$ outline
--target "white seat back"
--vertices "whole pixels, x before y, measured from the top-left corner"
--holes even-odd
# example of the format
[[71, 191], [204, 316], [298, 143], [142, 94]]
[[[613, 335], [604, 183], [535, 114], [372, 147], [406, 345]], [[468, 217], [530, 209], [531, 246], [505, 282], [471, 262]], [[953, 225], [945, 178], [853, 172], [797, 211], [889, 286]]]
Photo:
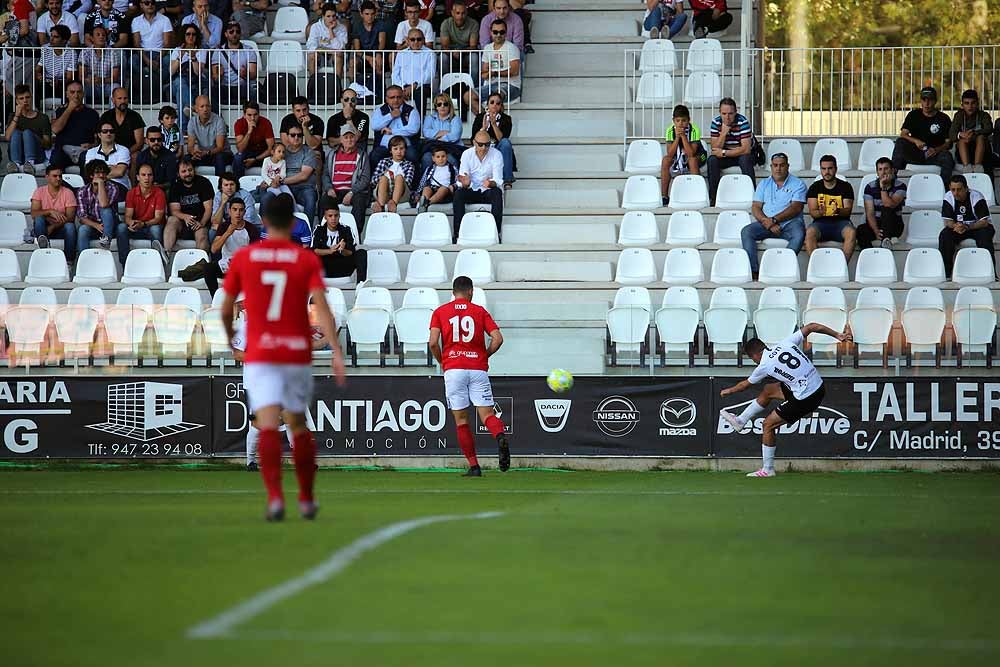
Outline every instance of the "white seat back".
[[954, 259], [952, 277], [953, 281], [962, 285], [986, 285], [995, 282], [995, 272], [993, 256], [993, 251], [975, 247], [973, 248], [963, 248], [959, 249]]
[[634, 306], [645, 308], [649, 313], [652, 309], [651, 297], [647, 288], [640, 286], [629, 286], [619, 288], [614, 296], [613, 307]]
[[8, 209], [14, 209], [22, 211], [30, 211], [31, 205], [31, 198], [36, 188], [36, 180], [35, 175], [18, 173], [4, 175], [0, 184], [0, 207]]
[[428, 341], [428, 334], [431, 318], [433, 314], [433, 308], [417, 306], [404, 306], [395, 312], [393, 319], [397, 339], [404, 345], [426, 345]]
[[857, 294], [855, 308], [878, 308], [890, 311], [894, 316], [896, 307], [893, 293], [890, 289], [883, 287], [864, 287]]
[[702, 176], [695, 174], [683, 174], [672, 178], [670, 185], [670, 207], [675, 210], [698, 210], [709, 206], [709, 195], [706, 181]]
[[673, 248], [668, 252], [664, 263], [663, 276], [663, 281], [671, 285], [691, 285], [704, 281], [704, 270], [699, 251], [692, 248]]
[[767, 164], [770, 165], [771, 157], [776, 153], [783, 153], [788, 157], [789, 169], [790, 173], [795, 174], [805, 169], [804, 154], [802, 146], [799, 140], [790, 138], [780, 138], [771, 140], [768, 144], [766, 152], [767, 160]]
[[401, 216], [397, 213], [385, 211], [371, 214], [365, 227], [364, 238], [364, 244], [369, 248], [391, 248], [405, 244], [405, 234]]
[[114, 255], [109, 250], [87, 248], [77, 258], [75, 273], [73, 279], [75, 283], [83, 285], [100, 285], [118, 282], [118, 270]]
[[945, 191], [944, 183], [940, 175], [928, 173], [919, 173], [911, 176], [907, 187], [906, 206], [916, 209], [941, 209]]
[[50, 311], [54, 310], [58, 303], [55, 291], [50, 286], [30, 286], [22, 290], [18, 301], [19, 305], [39, 305], [45, 307]]
[[110, 306], [105, 310], [104, 326], [108, 336], [108, 340], [112, 345], [115, 354], [136, 354], [144, 336], [151, 312], [139, 305], [125, 304]]
[[127, 257], [121, 282], [130, 285], [151, 285], [161, 283], [165, 281], [164, 267], [159, 253], [155, 250], [151, 249], [138, 248], [130, 251]]
[[[200, 310], [196, 311], [183, 304], [170, 304], [166, 304], [156, 309], [153, 316], [153, 327], [163, 355], [177, 355], [186, 356], [190, 345], [194, 329], [200, 318]], [[185, 288], [171, 288], [175, 289], [187, 289]]]
[[741, 230], [752, 222], [748, 212], [741, 210], [727, 210], [719, 213], [716, 219], [713, 243], [723, 247], [741, 247]]
[[203, 250], [196, 248], [178, 249], [173, 258], [171, 266], [171, 271], [168, 282], [177, 285], [186, 285], [199, 288], [207, 288], [203, 279], [199, 279], [195, 281], [185, 282], [179, 275], [180, 271], [202, 260], [209, 262], [208, 254]]
[[393, 312], [394, 306], [391, 294], [388, 289], [381, 287], [366, 287], [356, 289], [355, 297], [354, 308], [379, 308], [388, 312]]
[[200, 291], [197, 288], [189, 286], [177, 286], [169, 289], [165, 295], [163, 305], [172, 307], [177, 306], [185, 306], [198, 316], [205, 307]]
[[672, 77], [669, 73], [661, 71], [649, 71], [641, 74], [638, 86], [636, 99], [637, 103], [642, 105], [665, 106], [672, 104], [674, 97], [674, 86]]
[[820, 171], [820, 161], [823, 155], [831, 155], [836, 158], [838, 171], [843, 172], [852, 169], [852, 165], [849, 147], [845, 139], [838, 138], [824, 138], [818, 140], [814, 146], [811, 166], [810, 171]]
[[624, 285], [640, 285], [655, 282], [656, 278], [656, 269], [651, 251], [645, 248], [625, 248], [619, 255], [616, 269], [615, 282]]
[[305, 68], [305, 60], [301, 44], [288, 38], [284, 38], [272, 43], [268, 51], [267, 61], [267, 70], [268, 74], [279, 73], [296, 74]]
[[11, 210], [0, 210], [0, 247], [9, 247], [21, 245], [24, 241], [24, 236], [26, 229], [26, 219], [24, 215], [21, 211]]
[[685, 83], [684, 94], [684, 99], [691, 107], [708, 108], [713, 108], [717, 106], [722, 94], [721, 80], [718, 72], [698, 71], [689, 74]]
[[661, 198], [658, 180], [653, 175], [634, 175], [627, 178], [624, 188], [622, 202], [622, 209], [635, 209], [649, 210], [661, 207]]
[[903, 273], [903, 281], [911, 285], [935, 285], [946, 281], [943, 261], [940, 251], [935, 248], [914, 248], [908, 252]]
[[856, 267], [855, 276], [856, 281], [864, 285], [886, 285], [894, 283], [898, 280], [896, 265], [892, 250], [885, 248], [866, 248], [860, 253]]
[[964, 176], [967, 182], [968, 188], [980, 192], [986, 200], [987, 204], [992, 207], [997, 205], [996, 194], [994, 185], [992, 175], [987, 173], [966, 173]]
[[809, 258], [806, 281], [816, 285], [839, 285], [849, 281], [848, 265], [844, 254], [841, 250], [833, 248], [817, 248]]
[[724, 65], [723, 57], [724, 53], [720, 41], [712, 38], [693, 39], [688, 47], [687, 54], [686, 69], [690, 72], [709, 72], [722, 73]]
[[732, 307], [740, 309], [749, 314], [751, 310], [746, 292], [742, 287], [720, 287], [713, 290], [710, 300], [710, 307], [715, 308]]
[[610, 334], [611, 342], [621, 346], [635, 346], [645, 341], [648, 333], [649, 321], [650, 316], [649, 311], [637, 306], [621, 306], [611, 308], [608, 312], [606, 321]]
[[447, 271], [443, 254], [440, 250], [433, 248], [424, 248], [413, 251], [409, 256], [405, 283], [413, 285], [437, 285], [447, 282]]
[[666, 241], [667, 245], [695, 247], [706, 241], [705, 223], [701, 212], [692, 210], [673, 212], [668, 219]]
[[733, 209], [749, 211], [751, 209], [755, 190], [751, 178], [744, 174], [727, 174], [722, 176], [717, 193], [716, 202], [716, 208]]
[[100, 318], [100, 313], [96, 308], [85, 305], [65, 305], [56, 310], [53, 319], [57, 335], [60, 342], [64, 347], [64, 352], [67, 356], [80, 355], [87, 355], [91, 353], [95, 334]]
[[876, 172], [876, 164], [877, 160], [884, 157], [890, 159], [894, 148], [894, 140], [886, 138], [867, 138], [861, 146], [857, 169], [863, 172], [872, 173]]
[[659, 174], [663, 155], [663, 147], [658, 141], [650, 139], [633, 140], [629, 145], [626, 153], [625, 172], [631, 174], [646, 174], [655, 175]]
[[270, 36], [275, 40], [304, 40], [306, 29], [308, 25], [308, 13], [301, 7], [291, 7], [285, 6], [279, 8], [274, 18], [274, 24]]
[[435, 309], [441, 304], [439, 295], [436, 289], [425, 287], [413, 287], [408, 289], [404, 294], [402, 302], [402, 307], [407, 308], [426, 308]]
[[460, 251], [456, 257], [454, 269], [453, 278], [464, 275], [470, 278], [475, 285], [479, 285], [493, 282], [494, 278], [492, 259], [489, 252], [484, 249], [467, 248]]
[[353, 343], [358, 347], [359, 351], [378, 351], [385, 339], [386, 333], [391, 321], [391, 312], [378, 308], [356, 307], [349, 312], [347, 323], [347, 327]]
[[100, 287], [84, 286], [78, 286], [71, 290], [67, 299], [67, 305], [83, 305], [95, 308], [99, 313], [103, 314], [106, 306], [106, 300], [104, 292]]
[[425, 212], [417, 215], [413, 224], [410, 244], [416, 247], [438, 247], [452, 244], [452, 228], [447, 216], [441, 212]]
[[912, 213], [906, 226], [906, 242], [914, 247], [938, 247], [940, 233], [944, 228], [943, 218], [940, 210], [919, 210]]
[[19, 354], [39, 354], [41, 345], [45, 338], [50, 319], [50, 311], [39, 305], [18, 305], [8, 309], [6, 319], [6, 331], [15, 352]]
[[676, 50], [672, 41], [668, 39], [651, 39], [644, 42], [640, 56], [639, 71], [644, 73], [654, 71], [671, 72], [677, 68]]
[[60, 284], [69, 282], [69, 273], [66, 256], [61, 250], [50, 248], [37, 249], [32, 252], [29, 262], [28, 271], [24, 281], [29, 284], [42, 285], [49, 285]]
[[655, 244], [660, 240], [655, 215], [650, 211], [628, 211], [622, 217], [617, 244], [624, 246], [646, 246]]
[[397, 256], [395, 251], [387, 249], [373, 249], [368, 251], [368, 269], [366, 282], [375, 285], [384, 285], [401, 283], [401, 275]]
[[714, 255], [712, 264], [710, 282], [722, 285], [742, 285], [752, 281], [752, 274], [748, 256], [742, 248], [721, 248]]
[[486, 247], [498, 244], [499, 240], [497, 226], [492, 213], [480, 211], [466, 212], [462, 219], [457, 240], [459, 246]]
[[761, 258], [759, 268], [759, 279], [762, 284], [787, 285], [800, 281], [798, 260], [795, 252], [786, 248], [770, 248], [765, 250]]
[[150, 289], [146, 287], [126, 287], [119, 291], [116, 301], [116, 305], [123, 306], [136, 306], [142, 308], [147, 315], [152, 315], [154, 303], [154, 298]]

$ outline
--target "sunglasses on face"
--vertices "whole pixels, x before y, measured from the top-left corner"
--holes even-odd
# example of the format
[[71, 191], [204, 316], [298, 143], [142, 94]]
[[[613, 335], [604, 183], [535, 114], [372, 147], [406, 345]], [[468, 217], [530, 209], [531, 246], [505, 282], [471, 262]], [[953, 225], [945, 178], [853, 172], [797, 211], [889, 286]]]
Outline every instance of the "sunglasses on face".
[[439, 102], [434, 105], [438, 108], [446, 107], [450, 107], [452, 105], [448, 102]]
[[195, 37], [199, 34], [198, 33], [194, 32], [185, 32], [185, 37]]
[[506, 31], [505, 30], [501, 31], [493, 30], [492, 33], [494, 35], [505, 35], [506, 33]]
[[356, 104], [356, 98], [352, 97], [344, 97], [346, 98], [342, 98], [342, 102], [345, 104]]
[[147, 140], [151, 143], [162, 143], [163, 140], [162, 137], [148, 137]]
[[111, 129], [101, 129], [99, 133], [104, 134], [113, 134], [115, 130]]
[[475, 142], [475, 145], [479, 147], [484, 147], [489, 146], [489, 142], [477, 142], [479, 141]]
[[415, 37], [411, 38], [408, 38], [408, 41], [413, 42], [420, 42], [424, 41], [424, 38], [420, 37]]
[[300, 138], [304, 136], [302, 133], [288, 133], [289, 138]]

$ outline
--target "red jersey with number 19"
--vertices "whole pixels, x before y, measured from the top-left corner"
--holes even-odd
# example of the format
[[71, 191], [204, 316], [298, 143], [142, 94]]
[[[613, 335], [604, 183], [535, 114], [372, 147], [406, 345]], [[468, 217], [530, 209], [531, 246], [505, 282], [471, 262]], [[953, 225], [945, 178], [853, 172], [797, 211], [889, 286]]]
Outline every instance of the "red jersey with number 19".
[[223, 287], [227, 294], [236, 295], [243, 291], [247, 322], [245, 362], [262, 362], [278, 364], [310, 364], [312, 357], [312, 330], [309, 319], [308, 300], [310, 292], [315, 289], [324, 290], [321, 263], [316, 254], [289, 241], [266, 239], [241, 249], [232, 257]]
[[483, 307], [463, 299], [458, 299], [437, 307], [431, 318], [430, 327], [441, 329], [442, 357], [442, 370], [459, 369], [488, 371], [488, 358], [486, 352], [485, 335], [499, 328], [489, 313]]

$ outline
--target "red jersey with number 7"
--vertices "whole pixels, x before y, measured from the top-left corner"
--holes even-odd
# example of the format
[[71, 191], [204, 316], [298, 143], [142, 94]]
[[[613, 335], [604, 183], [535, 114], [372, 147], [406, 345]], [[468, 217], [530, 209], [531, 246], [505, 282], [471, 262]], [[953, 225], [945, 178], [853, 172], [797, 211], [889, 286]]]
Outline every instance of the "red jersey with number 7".
[[274, 239], [267, 239], [240, 249], [231, 259], [223, 287], [227, 294], [235, 296], [242, 292], [247, 320], [245, 362], [264, 362], [278, 364], [310, 364], [312, 359], [312, 330], [309, 319], [308, 298], [311, 290], [324, 289], [321, 264], [317, 255], [289, 241]]
[[488, 371], [488, 358], [486, 352], [485, 335], [499, 329], [495, 322], [487, 310], [480, 306], [464, 299], [457, 299], [440, 306], [432, 314], [429, 328], [438, 328], [441, 332], [442, 356], [442, 370], [458, 369]]

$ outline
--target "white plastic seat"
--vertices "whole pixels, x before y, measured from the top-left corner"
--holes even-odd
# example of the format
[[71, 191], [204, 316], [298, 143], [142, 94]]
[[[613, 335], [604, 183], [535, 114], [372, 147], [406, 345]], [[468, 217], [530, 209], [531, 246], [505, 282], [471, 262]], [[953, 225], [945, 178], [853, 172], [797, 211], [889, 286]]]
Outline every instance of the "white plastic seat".
[[686, 69], [690, 72], [709, 72], [722, 73], [724, 65], [723, 58], [724, 54], [720, 41], [712, 38], [702, 38], [691, 41], [688, 47], [687, 54]]
[[688, 75], [685, 85], [683, 100], [692, 107], [707, 108], [713, 108], [717, 106], [722, 94], [721, 80], [719, 74], [715, 72], [697, 71]]
[[262, 181], [263, 177], [259, 175], [244, 175], [239, 178], [239, 188], [244, 190], [250, 193], [254, 192]]
[[905, 299], [904, 306], [904, 310], [918, 308], [935, 308], [943, 311], [945, 307], [945, 303], [943, 294], [939, 288], [924, 286], [922, 287], [915, 287], [908, 290]]
[[[843, 331], [847, 322], [847, 311], [845, 295], [840, 287], [826, 286], [814, 288], [810, 291], [805, 310], [802, 314], [802, 323], [808, 323], [815, 322], [826, 326], [836, 331]], [[832, 353], [839, 351], [840, 343], [835, 339], [825, 334], [815, 333], [808, 338], [814, 352]]]
[[848, 265], [843, 251], [833, 248], [817, 248], [811, 255], [808, 261], [806, 282], [816, 285], [839, 285], [849, 281]]
[[163, 306], [185, 306], [198, 315], [205, 308], [202, 298], [201, 293], [197, 288], [190, 286], [180, 286], [171, 288], [165, 293]]
[[720, 285], [742, 285], [752, 282], [752, 274], [748, 256], [741, 248], [721, 248], [715, 253], [712, 263], [710, 281]]
[[355, 297], [354, 308], [378, 308], [390, 313], [395, 310], [391, 294], [388, 289], [381, 287], [370, 287], [366, 286], [356, 290]]
[[778, 138], [772, 140], [768, 143], [766, 153], [768, 166], [770, 164], [771, 158], [775, 153], [783, 153], [788, 156], [789, 170], [790, 173], [795, 174], [805, 170], [804, 154], [802, 146], [799, 140], [790, 138]]
[[13, 361], [22, 355], [39, 356], [41, 352], [41, 346], [45, 340], [50, 318], [50, 310], [38, 305], [18, 305], [8, 309], [6, 319], [6, 327], [7, 335], [13, 348], [10, 352]]
[[201, 260], [209, 261], [208, 254], [203, 250], [195, 248], [178, 249], [173, 258], [170, 276], [168, 282], [177, 285], [185, 285], [198, 288], [207, 288], [203, 278], [196, 281], [186, 282], [178, 275], [180, 271], [196, 263]]
[[393, 314], [393, 324], [398, 350], [400, 366], [402, 365], [407, 349], [421, 349], [426, 352], [428, 365], [432, 364], [428, 346], [428, 335], [429, 327], [434, 308], [423, 306], [404, 306]]
[[692, 248], [673, 248], [668, 252], [664, 262], [662, 281], [670, 285], [691, 285], [704, 281], [704, 269], [699, 251]]
[[895, 317], [895, 302], [891, 290], [884, 287], [866, 287], [859, 291], [855, 307], [850, 313], [848, 318], [853, 336], [856, 351], [855, 360], [856, 366], [860, 354], [867, 352], [880, 352], [883, 356], [883, 364], [887, 363], [887, 344]]
[[25, 283], [39, 285], [50, 285], [66, 283], [70, 280], [68, 267], [65, 254], [60, 250], [52, 248], [36, 249], [31, 253]]
[[222, 310], [217, 307], [213, 307], [206, 310], [202, 313], [201, 323], [204, 334], [212, 355], [224, 355], [231, 352], [228, 336], [225, 331], [221, 318]]
[[475, 285], [479, 285], [493, 282], [494, 276], [492, 260], [488, 251], [484, 249], [467, 248], [460, 251], [456, 257], [453, 274], [453, 278], [464, 275], [470, 278]]
[[937, 287], [914, 287], [908, 291], [904, 308], [901, 314], [901, 322], [910, 354], [916, 352], [938, 353], [946, 321], [943, 296]]
[[672, 72], [677, 68], [676, 55], [676, 50], [672, 41], [668, 39], [651, 39], [644, 42], [640, 56], [639, 71], [643, 73], [648, 72]]
[[[172, 355], [187, 356], [189, 347], [195, 327], [199, 322], [201, 309], [194, 311], [188, 305], [166, 304], [156, 309], [153, 316], [153, 327], [163, 356]], [[169, 291], [176, 289], [188, 289], [186, 288], [173, 288]]]
[[785, 248], [770, 248], [765, 250], [760, 260], [759, 269], [759, 279], [761, 283], [775, 285], [787, 285], [800, 281], [800, 275], [797, 254], [792, 250]]
[[662, 359], [665, 354], [673, 352], [684, 352], [689, 354], [689, 365], [693, 359], [693, 346], [702, 315], [702, 311], [697, 289], [689, 286], [671, 286], [664, 294], [662, 305], [655, 313], [654, 317]]
[[371, 214], [365, 227], [363, 243], [369, 248], [392, 248], [406, 243], [402, 219], [398, 213], [392, 212], [380, 212]]
[[[661, 164], [664, 153], [662, 145], [656, 140], [642, 139], [633, 141], [628, 145], [625, 164], [625, 172], [631, 174], [642, 174], [659, 175]], [[664, 40], [654, 40], [659, 41], [670, 41]], [[653, 43], [650, 41], [645, 44]]]
[[137, 355], [141, 343], [148, 324], [151, 311], [146, 309], [145, 305], [133, 304], [122, 304], [110, 306], [105, 310], [104, 321], [105, 330], [114, 355]]
[[138, 248], [130, 251], [127, 257], [121, 281], [123, 284], [134, 285], [151, 285], [165, 282], [164, 266], [157, 250]]
[[416, 247], [440, 247], [452, 244], [452, 227], [446, 215], [441, 212], [425, 212], [418, 214], [414, 220], [410, 244]]
[[945, 271], [942, 257], [939, 250], [935, 248], [914, 248], [908, 252], [903, 271], [903, 282], [912, 285], [936, 285], [946, 281]]
[[694, 174], [685, 174], [674, 177], [671, 181], [669, 194], [670, 200], [670, 207], [675, 210], [698, 210], [709, 206], [709, 195], [706, 181], [702, 176]]
[[461, 221], [457, 242], [461, 246], [486, 247], [499, 244], [499, 237], [495, 219], [491, 212], [476, 211], [466, 212]]
[[928, 173], [919, 173], [911, 176], [907, 186], [907, 194], [905, 202], [906, 207], [918, 209], [941, 209], [945, 192], [945, 188], [941, 175]]
[[859, 283], [865, 285], [887, 285], [897, 282], [898, 278], [895, 260], [892, 251], [886, 248], [865, 248], [859, 255], [855, 272], [855, 280]]
[[49, 312], [53, 311], [58, 304], [57, 296], [52, 287], [46, 286], [29, 286], [22, 290], [18, 301], [18, 305], [36, 305], [45, 307]]
[[772, 287], [766, 288], [762, 291], [758, 305], [753, 317], [755, 333], [765, 344], [769, 345], [779, 342], [794, 332], [798, 324], [798, 311], [797, 302], [793, 290], [788, 287]]
[[894, 140], [886, 138], [868, 138], [862, 144], [860, 151], [857, 169], [867, 173], [874, 173], [876, 170], [876, 162], [881, 158], [891, 158], [894, 147]]
[[30, 174], [16, 173], [3, 176], [0, 185], [0, 209], [13, 210], [29, 213], [31, 209], [31, 197], [37, 186], [36, 177]]
[[373, 249], [368, 251], [368, 269], [366, 282], [375, 285], [383, 285], [396, 284], [402, 282], [398, 260], [395, 251], [387, 249]]
[[0, 248], [0, 284], [5, 284], [15, 282], [20, 282], [22, 278], [22, 274], [19, 262], [15, 251], [10, 248]]
[[342, 290], [337, 287], [325, 287], [324, 292], [327, 304], [335, 319], [338, 328], [345, 326], [347, 309], [345, 296]]
[[308, 24], [308, 13], [301, 7], [292, 7], [284, 6], [279, 8], [274, 17], [274, 23], [270, 35], [275, 40], [293, 40], [304, 43], [306, 31]]
[[55, 311], [53, 319], [57, 336], [64, 349], [65, 356], [91, 355], [95, 334], [100, 318], [100, 313], [96, 308], [85, 305], [65, 305]]
[[940, 175], [941, 169], [939, 165], [935, 164], [921, 164], [907, 163], [904, 168], [905, 171], [909, 171], [913, 174], [933, 174]]
[[75, 173], [66, 173], [64, 172], [62, 176], [62, 182], [67, 186], [75, 190], [84, 187], [85, 183], [83, 176]]
[[[855, 193], [854, 208], [857, 211], [864, 211], [864, 192], [866, 187], [873, 181], [877, 180], [877, 174], [871, 173], [864, 175], [861, 180], [854, 189]], [[858, 224], [865, 224], [863, 221]], [[850, 184], [854, 187], [854, 183]]]
[[646, 246], [656, 244], [659, 240], [659, 234], [655, 215], [650, 211], [628, 211], [623, 215], [619, 231], [618, 244], [624, 246]]
[[150, 289], [146, 287], [126, 287], [119, 291], [116, 301], [116, 305], [123, 306], [136, 306], [142, 308], [150, 316], [154, 308], [154, 298]]
[[410, 254], [407, 267], [405, 283], [412, 285], [436, 285], [448, 282], [447, 271], [443, 254], [440, 250], [432, 248], [417, 249]]
[[713, 242], [722, 247], [742, 247], [741, 230], [752, 222], [750, 215], [747, 211], [739, 210], [727, 210], [719, 213], [716, 219]]
[[741, 287], [720, 287], [713, 291], [709, 307], [704, 313], [704, 323], [708, 341], [711, 345], [709, 352], [709, 362], [713, 365], [715, 353], [722, 351], [737, 354], [744, 339], [749, 316], [749, 307], [745, 292]]
[[20, 246], [24, 241], [24, 237], [26, 229], [26, 220], [25, 216], [22, 212], [13, 210], [0, 210], [0, 247], [7, 247]]
[[940, 209], [936, 210], [919, 210], [912, 213], [906, 225], [906, 242], [913, 247], [930, 247], [937, 248], [939, 243], [939, 236], [944, 227], [943, 219]]
[[649, 322], [649, 311], [639, 306], [622, 306], [610, 308], [607, 315], [606, 321], [611, 347], [612, 366], [616, 365], [618, 355], [622, 352], [632, 352], [640, 355], [640, 365], [643, 365], [648, 336]]
[[755, 190], [751, 178], [744, 174], [728, 174], [722, 176], [717, 193], [716, 202], [716, 207], [724, 209], [733, 209], [749, 211], [751, 209]]
[[[471, 88], [475, 88], [475, 84], [470, 74], [463, 72], [452, 72], [441, 75], [439, 86], [440, 91], [446, 91], [456, 84], [463, 84]], [[427, 48], [433, 48], [429, 44]]]
[[967, 182], [968, 188], [980, 192], [986, 200], [987, 204], [991, 207], [996, 206], [996, 194], [992, 176], [991, 174], [983, 173], [966, 173], [964, 176]]
[[613, 307], [635, 306], [645, 308], [648, 312], [652, 312], [652, 303], [649, 291], [647, 288], [640, 286], [629, 286], [619, 288], [616, 293], [613, 302]]
[[885, 287], [864, 287], [857, 294], [855, 308], [879, 308], [889, 311], [895, 315], [895, 299], [892, 290]]
[[955, 341], [958, 345], [958, 361], [960, 366], [965, 353], [981, 353], [987, 356], [987, 365], [991, 365], [990, 349], [997, 325], [997, 313], [991, 292], [986, 287], [962, 287], [956, 296], [952, 318], [952, 324], [955, 334]]
[[661, 207], [661, 197], [659, 183], [656, 177], [649, 175], [634, 175], [628, 177], [625, 184], [622, 199], [622, 209], [640, 209], [649, 210]]
[[75, 273], [73, 277], [73, 282], [82, 285], [102, 285], [117, 282], [118, 278], [117, 266], [114, 255], [109, 250], [88, 248], [81, 253], [77, 259]]
[[667, 245], [695, 247], [706, 241], [705, 223], [702, 215], [699, 211], [686, 210], [673, 212], [668, 219], [666, 237]]
[[296, 74], [305, 69], [305, 60], [302, 45], [298, 42], [283, 38], [272, 43], [268, 51], [266, 62], [268, 74], [279, 73]]
[[824, 138], [818, 140], [814, 145], [811, 165], [810, 170], [818, 172], [820, 169], [820, 160], [823, 155], [832, 155], [836, 158], [838, 171], [843, 172], [852, 169], [852, 165], [849, 147], [846, 140], [838, 138]]
[[435, 309], [441, 304], [439, 295], [436, 289], [425, 287], [413, 287], [408, 289], [404, 294], [402, 302], [402, 307], [413, 308], [426, 308]]
[[209, 173], [201, 174], [209, 183], [212, 186], [213, 192], [218, 192], [219, 188], [219, 176], [214, 173], [214, 167], [208, 167], [208, 169], [213, 170]]
[[356, 367], [358, 354], [362, 352], [374, 352], [379, 354], [380, 364], [384, 366], [385, 344], [392, 313], [380, 308], [355, 307], [348, 315], [347, 326], [351, 341], [351, 350], [352, 362]]
[[625, 248], [619, 255], [616, 268], [615, 282], [624, 285], [641, 285], [656, 282], [656, 269], [651, 251], [645, 248]]
[[66, 301], [67, 305], [79, 305], [93, 307], [102, 316], [106, 308], [106, 297], [103, 290], [99, 287], [89, 286], [78, 286], [71, 290]]
[[674, 88], [672, 76], [668, 72], [656, 71], [649, 71], [641, 74], [638, 87], [636, 102], [643, 105], [667, 106], [673, 103], [674, 95]]
[[993, 254], [990, 250], [974, 247], [959, 249], [954, 259], [952, 281], [962, 285], [983, 285], [992, 284], [995, 280], [995, 271], [993, 261]]

